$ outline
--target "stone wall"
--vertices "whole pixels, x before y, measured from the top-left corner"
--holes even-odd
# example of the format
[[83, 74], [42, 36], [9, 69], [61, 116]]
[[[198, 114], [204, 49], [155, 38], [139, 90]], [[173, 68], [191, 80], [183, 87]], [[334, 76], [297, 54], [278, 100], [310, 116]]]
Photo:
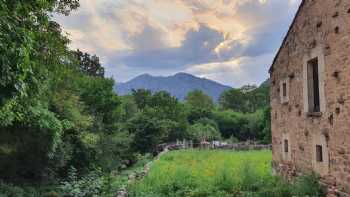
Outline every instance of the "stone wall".
[[[350, 0], [305, 0], [302, 5], [276, 58], [270, 70], [272, 84], [271, 88], [273, 161], [274, 159], [275, 166], [288, 166], [298, 172], [305, 172], [314, 171], [321, 175], [324, 183], [339, 193], [350, 193]], [[309, 113], [308, 99], [307, 68], [307, 62], [317, 56], [319, 63], [320, 113]], [[288, 80], [288, 101], [281, 97], [281, 91], [280, 82]], [[286, 158], [283, 147], [284, 136], [288, 136], [290, 158]], [[323, 147], [322, 162], [316, 161], [316, 144]]]

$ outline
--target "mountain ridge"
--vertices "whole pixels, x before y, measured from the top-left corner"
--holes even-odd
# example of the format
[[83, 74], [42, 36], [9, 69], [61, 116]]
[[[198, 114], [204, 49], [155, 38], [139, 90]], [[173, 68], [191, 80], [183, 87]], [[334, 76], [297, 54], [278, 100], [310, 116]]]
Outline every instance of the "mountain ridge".
[[233, 88], [210, 79], [198, 77], [184, 72], [180, 72], [170, 76], [154, 76], [146, 73], [138, 76], [125, 83], [117, 83], [115, 87], [115, 91], [120, 95], [126, 95], [131, 93], [132, 89], [147, 89], [153, 92], [166, 91], [170, 93], [171, 95], [176, 97], [180, 100], [184, 100], [188, 92], [195, 90], [200, 90], [210, 96], [216, 102], [217, 102], [222, 92], [226, 90]]

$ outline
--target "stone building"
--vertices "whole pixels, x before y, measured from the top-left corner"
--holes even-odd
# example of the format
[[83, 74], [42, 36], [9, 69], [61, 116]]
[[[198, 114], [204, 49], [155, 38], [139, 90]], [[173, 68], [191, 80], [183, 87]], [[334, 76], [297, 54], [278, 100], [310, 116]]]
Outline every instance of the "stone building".
[[343, 195], [350, 194], [350, 0], [303, 0], [286, 36], [270, 69], [271, 81], [271, 89], [273, 161], [275, 169], [290, 175], [313, 171], [322, 176], [321, 181], [331, 188], [329, 192]]

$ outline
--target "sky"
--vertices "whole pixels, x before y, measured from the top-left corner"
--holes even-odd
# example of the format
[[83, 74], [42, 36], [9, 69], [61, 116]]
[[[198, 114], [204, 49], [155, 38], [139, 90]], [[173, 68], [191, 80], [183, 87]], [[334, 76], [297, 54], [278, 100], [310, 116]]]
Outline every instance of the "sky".
[[55, 16], [55, 20], [61, 24], [63, 30], [71, 40], [70, 47], [99, 56], [102, 63], [106, 70], [106, 76], [112, 77], [118, 82], [125, 82], [141, 74], [147, 73], [152, 75], [163, 76], [172, 75], [179, 72], [185, 72], [217, 81], [233, 87], [240, 87], [247, 84], [259, 84], [268, 78], [268, 70], [297, 10], [301, 0], [80, 0], [81, 7], [67, 16]]

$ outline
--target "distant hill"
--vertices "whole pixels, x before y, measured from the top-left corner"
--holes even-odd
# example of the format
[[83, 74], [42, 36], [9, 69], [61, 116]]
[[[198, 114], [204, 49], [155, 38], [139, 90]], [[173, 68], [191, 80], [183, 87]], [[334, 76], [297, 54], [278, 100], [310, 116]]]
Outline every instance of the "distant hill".
[[181, 100], [184, 100], [188, 92], [195, 90], [201, 90], [208, 95], [212, 97], [214, 101], [218, 101], [218, 99], [222, 92], [226, 90], [232, 88], [219, 83], [205, 78], [201, 78], [185, 73], [178, 73], [172, 76], [163, 77], [146, 74], [141, 75], [125, 83], [120, 83], [116, 85], [115, 89], [118, 95], [126, 95], [131, 93], [132, 89], [147, 89], [153, 92], [166, 91]]

